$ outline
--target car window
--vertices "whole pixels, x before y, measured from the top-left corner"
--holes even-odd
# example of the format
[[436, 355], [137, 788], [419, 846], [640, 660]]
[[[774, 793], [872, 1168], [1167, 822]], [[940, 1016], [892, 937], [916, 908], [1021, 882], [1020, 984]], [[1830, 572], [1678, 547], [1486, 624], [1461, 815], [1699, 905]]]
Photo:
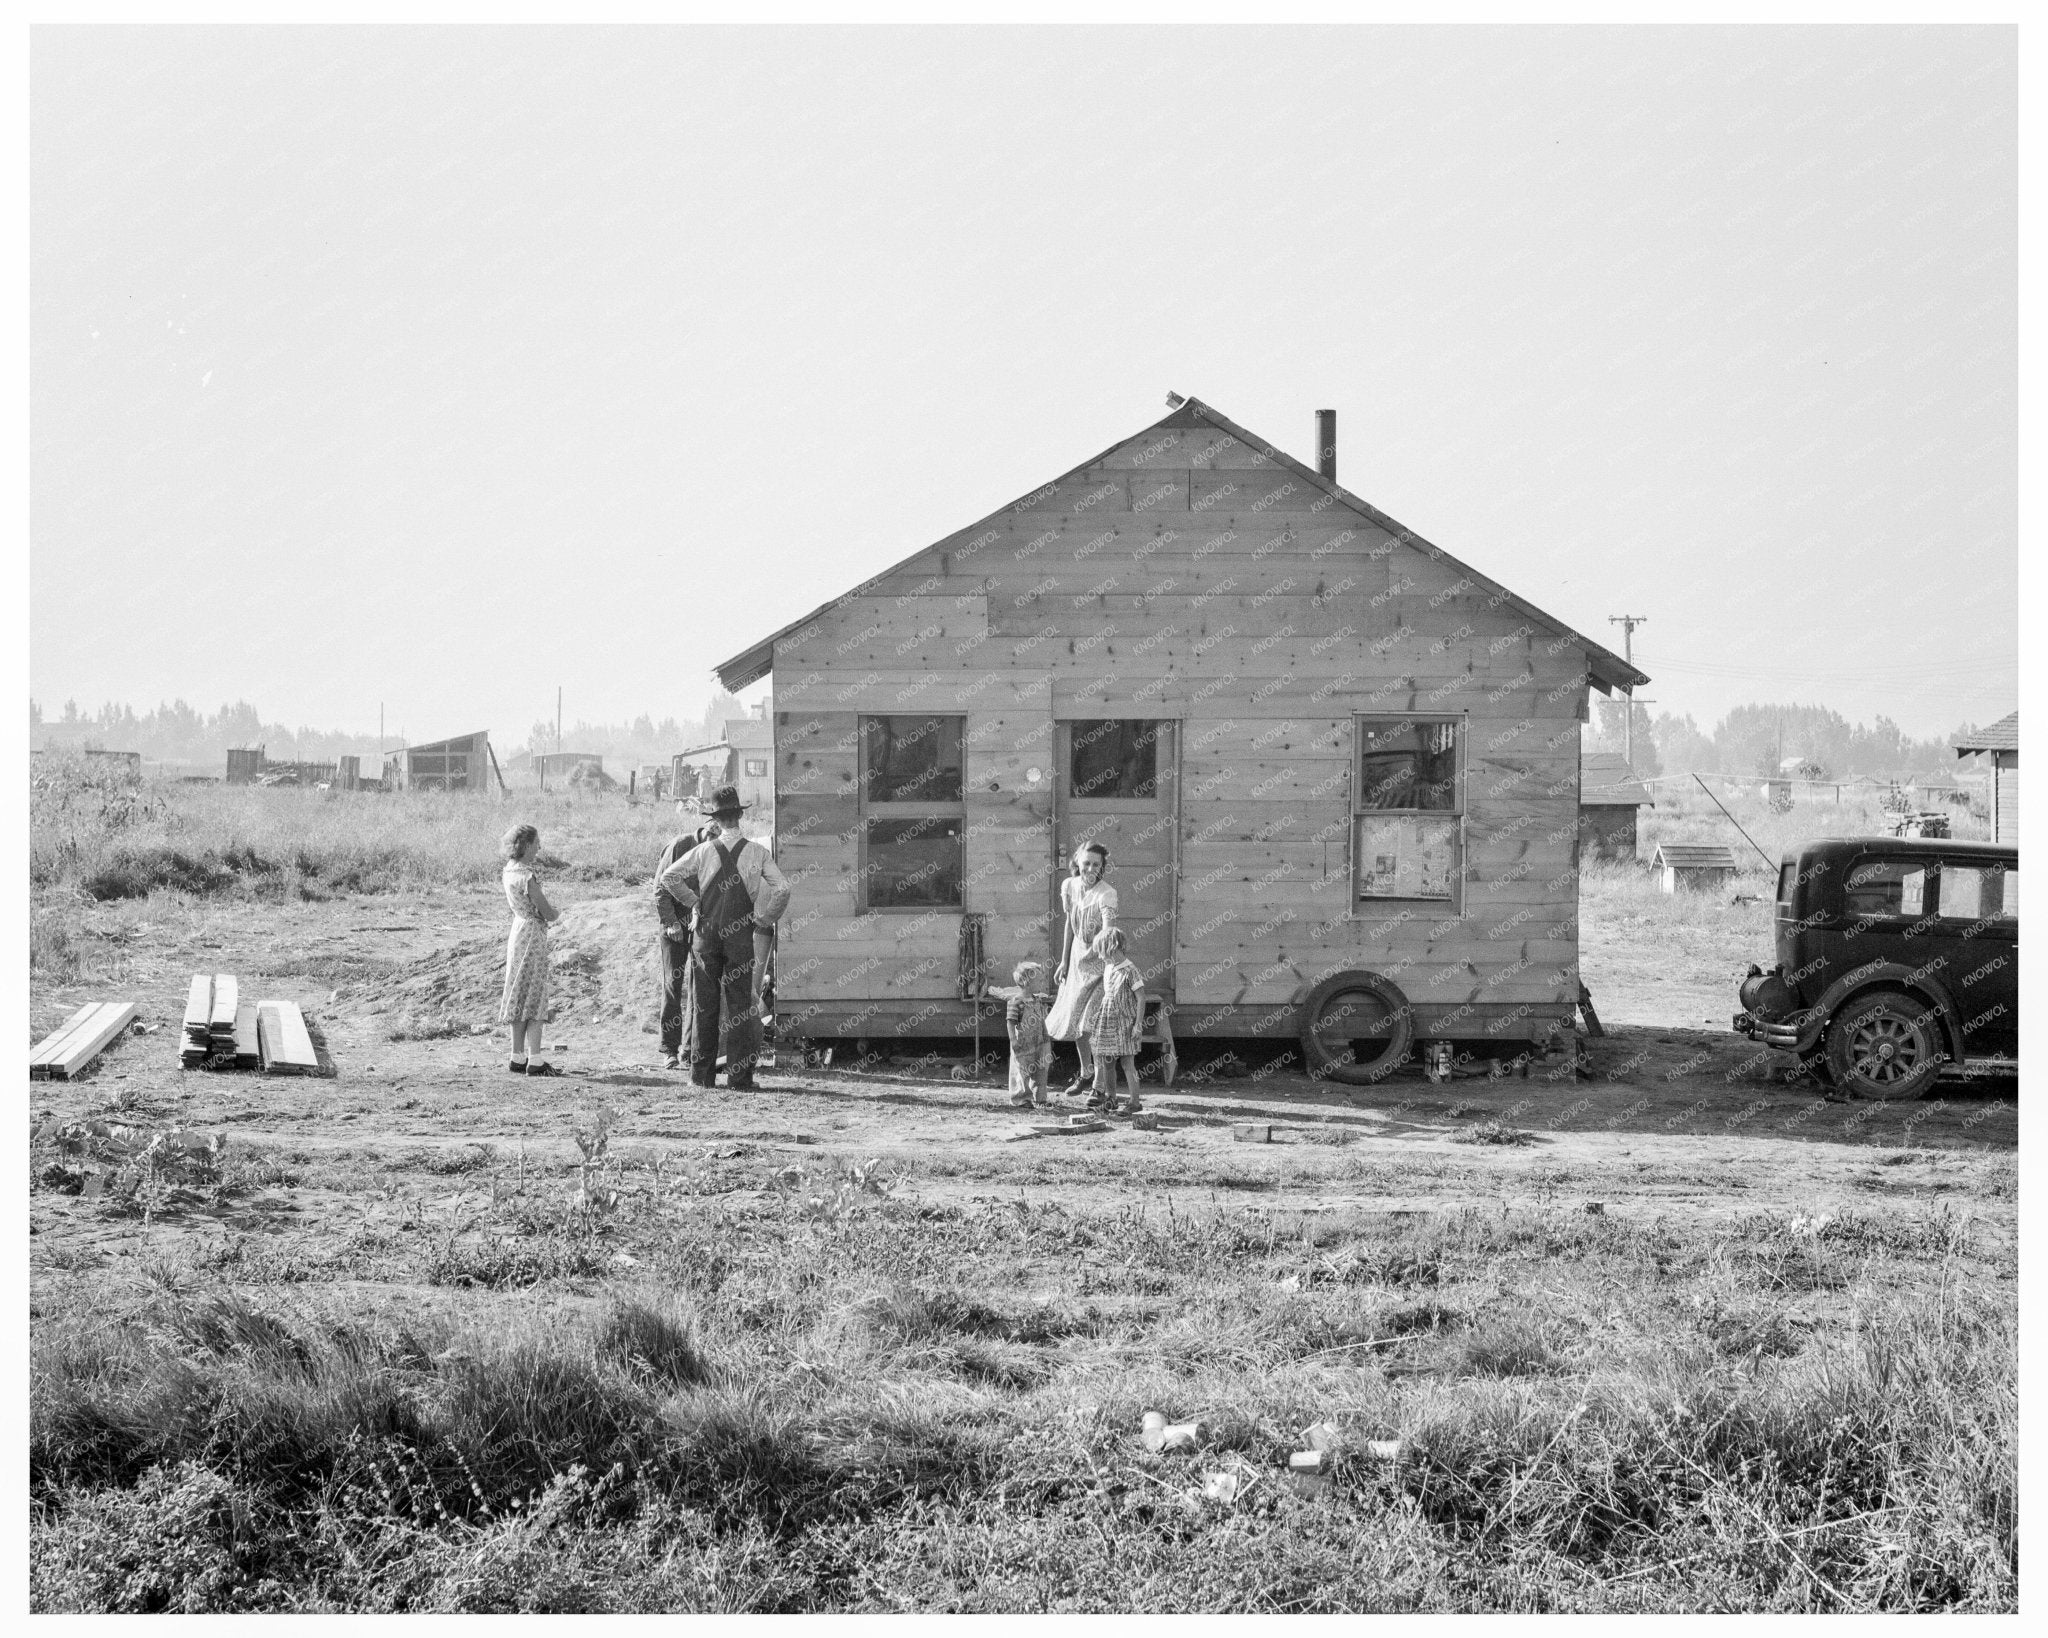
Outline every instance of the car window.
[[1996, 874], [1984, 867], [1944, 864], [1940, 872], [1939, 914], [1945, 919], [1980, 920], [1995, 906], [1999, 898]]
[[1781, 865], [1778, 881], [1776, 898], [1778, 903], [1789, 906], [1793, 903], [1798, 877], [1798, 868], [1796, 862], [1788, 862]]
[[2002, 903], [1998, 913], [2002, 919], [2018, 920], [2019, 910], [2019, 874], [2017, 865], [2006, 868], [2003, 877]]
[[1852, 869], [1845, 884], [1844, 909], [1849, 916], [1894, 914], [1919, 915], [1925, 908], [1928, 868], [1923, 864], [1903, 858], [1863, 862]]

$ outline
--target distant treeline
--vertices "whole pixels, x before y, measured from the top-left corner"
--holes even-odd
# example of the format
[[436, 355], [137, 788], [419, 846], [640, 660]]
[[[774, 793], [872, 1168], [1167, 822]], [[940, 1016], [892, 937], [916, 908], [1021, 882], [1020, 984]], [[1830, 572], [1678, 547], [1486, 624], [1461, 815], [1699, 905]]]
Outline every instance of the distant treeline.
[[[1775, 771], [1785, 758], [1796, 757], [1820, 767], [1827, 778], [1956, 770], [1951, 741], [1978, 726], [1963, 722], [1947, 735], [1915, 740], [1882, 715], [1868, 728], [1822, 706], [1749, 704], [1734, 709], [1707, 733], [1692, 718], [1635, 707], [1634, 762], [1638, 773], [1722, 773], [1746, 777]], [[179, 699], [140, 715], [127, 705], [107, 704], [88, 714], [68, 700], [59, 715], [48, 716], [30, 700], [30, 739], [32, 747], [139, 751], [147, 761], [223, 766], [228, 747], [264, 745], [272, 761], [330, 761], [338, 755], [375, 753], [376, 736], [265, 723], [255, 705], [240, 701], [207, 715]], [[719, 739], [726, 719], [748, 714], [736, 697], [720, 692], [692, 720], [642, 715], [628, 723], [604, 724], [580, 720], [563, 728], [561, 749], [599, 754], [616, 770], [664, 760], [678, 751]], [[1624, 707], [1620, 701], [1595, 700], [1586, 746], [1619, 752], [1623, 747]], [[493, 734], [501, 757], [520, 749], [554, 750], [557, 740], [552, 722], [535, 722], [521, 741], [502, 728]]]
[[[30, 700], [30, 744], [33, 749], [97, 749], [140, 752], [146, 761], [201, 767], [224, 766], [228, 748], [263, 745], [271, 761], [326, 762], [342, 755], [371, 755], [379, 749], [376, 735], [328, 731], [264, 721], [257, 707], [243, 700], [208, 714], [179, 699], [139, 715], [130, 705], [108, 703], [91, 712], [82, 711], [75, 701], [66, 701], [60, 712], [46, 715], [38, 701]], [[631, 723], [564, 725], [562, 749], [598, 753], [621, 771], [633, 765], [661, 761], [679, 751], [718, 739], [726, 719], [747, 714], [737, 699], [720, 691], [707, 702], [704, 714], [688, 720], [667, 716], [658, 723], [645, 713]], [[554, 724], [534, 723], [528, 734], [515, 740], [509, 727], [495, 730], [492, 738], [501, 758], [521, 749], [554, 750]], [[383, 748], [395, 749], [405, 742], [393, 734]]]
[[[1703, 732], [1690, 715], [1652, 714], [1646, 706], [1635, 706], [1633, 765], [1644, 778], [1664, 773], [1716, 773], [1746, 777], [1775, 773], [1786, 759], [1796, 758], [1821, 770], [1819, 777], [1834, 779], [1911, 772], [1956, 773], [1958, 760], [1951, 741], [1975, 730], [1977, 723], [1963, 722], [1948, 734], [1926, 739], [1907, 737], [1892, 720], [1880, 715], [1872, 726], [1849, 722], [1836, 712], [1823, 706], [1747, 704], [1730, 711], [1710, 732]], [[1624, 745], [1624, 703], [1596, 699], [1585, 742], [1588, 748], [1620, 752]]]

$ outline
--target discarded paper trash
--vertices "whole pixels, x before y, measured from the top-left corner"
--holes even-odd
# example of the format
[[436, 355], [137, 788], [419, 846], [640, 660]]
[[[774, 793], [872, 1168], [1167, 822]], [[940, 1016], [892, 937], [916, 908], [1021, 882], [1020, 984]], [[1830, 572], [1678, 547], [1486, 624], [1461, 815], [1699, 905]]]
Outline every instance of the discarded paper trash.
[[1400, 1440], [1373, 1440], [1366, 1443], [1366, 1451], [1376, 1459], [1398, 1461], [1402, 1454], [1402, 1446]]
[[1204, 1481], [1204, 1495], [1209, 1500], [1227, 1503], [1235, 1500], [1241, 1487], [1240, 1476], [1234, 1472], [1214, 1472], [1206, 1475]]
[[1330, 1452], [1336, 1449], [1340, 1438], [1339, 1431], [1334, 1424], [1326, 1421], [1316, 1423], [1303, 1430], [1302, 1438], [1305, 1447], [1318, 1452]]
[[1291, 1471], [1305, 1473], [1320, 1473], [1324, 1467], [1325, 1452], [1319, 1448], [1292, 1453], [1289, 1458], [1289, 1467]]
[[1197, 1448], [1201, 1440], [1202, 1425], [1199, 1421], [1180, 1424], [1169, 1424], [1160, 1412], [1147, 1412], [1144, 1418], [1143, 1429], [1143, 1441], [1147, 1450], [1157, 1453], [1166, 1453]]

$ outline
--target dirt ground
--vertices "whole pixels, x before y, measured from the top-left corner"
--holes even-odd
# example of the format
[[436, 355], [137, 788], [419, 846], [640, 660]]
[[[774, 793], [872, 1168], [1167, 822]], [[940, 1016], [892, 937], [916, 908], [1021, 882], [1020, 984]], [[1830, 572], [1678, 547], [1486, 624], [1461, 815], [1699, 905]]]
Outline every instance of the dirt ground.
[[[1075, 1206], [1143, 1198], [1194, 1211], [1207, 1207], [1428, 1212], [1472, 1205], [1574, 1206], [1709, 1224], [1743, 1216], [1892, 1208], [1966, 1209], [1992, 1242], [2011, 1242], [2017, 1082], [1945, 1083], [1914, 1104], [1831, 1103], [1782, 1079], [1787, 1063], [1732, 1034], [1730, 954], [1753, 918], [1758, 956], [1768, 940], [1767, 910], [1738, 906], [1721, 946], [1674, 951], [1646, 930], [1588, 922], [1585, 970], [1609, 1034], [1588, 1044], [1589, 1075], [1429, 1082], [1414, 1068], [1373, 1089], [1334, 1088], [1282, 1067], [1223, 1079], [1188, 1061], [1177, 1085], [1145, 1089], [1157, 1127], [1015, 1140], [999, 1072], [980, 1082], [908, 1063], [859, 1073], [793, 1067], [788, 1050], [755, 1094], [700, 1090], [658, 1065], [651, 918], [642, 896], [564, 889], [569, 912], [556, 938], [557, 1016], [547, 1035], [561, 1080], [514, 1078], [493, 1025], [503, 904], [494, 890], [282, 904], [138, 901], [95, 908], [90, 923], [102, 977], [32, 994], [32, 1040], [88, 999], [138, 999], [148, 1033], [126, 1036], [77, 1081], [31, 1084], [32, 1123], [42, 1132], [85, 1119], [219, 1135], [246, 1187], [164, 1202], [146, 1218], [47, 1184], [31, 1192], [32, 1272], [111, 1270], [130, 1256], [247, 1255], [341, 1273], [351, 1245], [399, 1227], [458, 1236], [475, 1230], [488, 1203], [464, 1182], [478, 1155], [573, 1179], [580, 1158], [573, 1130], [605, 1106], [617, 1112], [607, 1151], [615, 1180], [694, 1167], [697, 1192], [759, 1188], [763, 1161], [785, 1157], [795, 1187], [880, 1160], [903, 1199], [953, 1202], [1052, 1194]], [[181, 1071], [176, 1052], [187, 982], [195, 969], [236, 972], [245, 989], [298, 1000], [335, 1067], [331, 1078]], [[1270, 1124], [1271, 1142], [1238, 1142], [1238, 1123]]]

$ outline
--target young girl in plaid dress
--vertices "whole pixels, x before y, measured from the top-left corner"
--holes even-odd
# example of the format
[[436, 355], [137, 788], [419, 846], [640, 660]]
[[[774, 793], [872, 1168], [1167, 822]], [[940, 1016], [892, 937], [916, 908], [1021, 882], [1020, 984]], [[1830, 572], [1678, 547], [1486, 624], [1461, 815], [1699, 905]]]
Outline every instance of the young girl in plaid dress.
[[1017, 1107], [1042, 1107], [1047, 1102], [1050, 1065], [1050, 1042], [1045, 1023], [1045, 997], [1036, 992], [1043, 978], [1043, 965], [1037, 962], [1021, 962], [1012, 973], [1018, 991], [1007, 1003], [1006, 1014], [1010, 1047], [1009, 1068], [1010, 1105]]
[[[1134, 1115], [1141, 1110], [1136, 1059], [1143, 1014], [1143, 978], [1129, 956], [1126, 935], [1121, 927], [1110, 925], [1100, 934], [1095, 948], [1105, 961], [1100, 1007], [1092, 1041], [1095, 1060], [1094, 1094], [1088, 1106], [1113, 1114]], [[1128, 1098], [1119, 1106], [1112, 1097], [1114, 1064], [1121, 1062]]]

